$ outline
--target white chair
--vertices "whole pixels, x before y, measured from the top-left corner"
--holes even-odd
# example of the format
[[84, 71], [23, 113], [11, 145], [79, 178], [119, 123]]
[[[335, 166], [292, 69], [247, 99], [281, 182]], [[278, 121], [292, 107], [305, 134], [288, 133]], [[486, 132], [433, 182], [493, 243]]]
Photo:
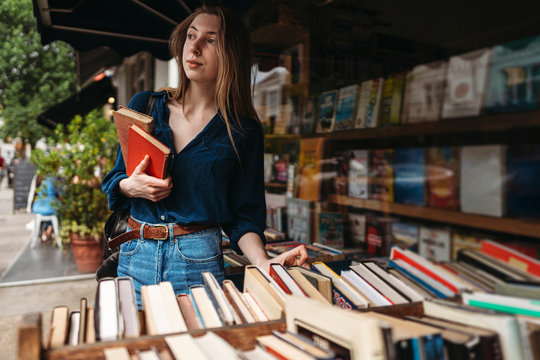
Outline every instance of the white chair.
[[[33, 226], [31, 237], [31, 248], [35, 248], [35, 247], [39, 240], [40, 230], [42, 223], [50, 221], [53, 227], [53, 232], [55, 235], [56, 243], [59, 248], [62, 248], [61, 238], [60, 240], [59, 225], [58, 218], [56, 214], [44, 214], [34, 213]], [[35, 175], [31, 184], [27, 202], [27, 212], [32, 212], [32, 203], [33, 205], [36, 189], [36, 182], [37, 178]]]
[[48, 215], [34, 214], [34, 225], [31, 237], [31, 247], [34, 249], [39, 240], [39, 236], [40, 232], [41, 224], [45, 222], [51, 222], [53, 227], [53, 232], [55, 235], [56, 243], [59, 248], [62, 248], [62, 245], [59, 232], [59, 228], [58, 217], [55, 215]]

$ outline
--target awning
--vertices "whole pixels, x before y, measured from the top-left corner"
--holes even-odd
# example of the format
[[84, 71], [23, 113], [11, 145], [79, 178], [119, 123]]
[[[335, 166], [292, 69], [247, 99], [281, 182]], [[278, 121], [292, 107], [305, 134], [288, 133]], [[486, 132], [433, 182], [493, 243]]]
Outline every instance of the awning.
[[111, 78], [105, 77], [102, 79], [92, 83], [62, 102], [55, 105], [42, 114], [38, 118], [38, 123], [53, 129], [59, 124], [66, 124], [70, 122], [74, 116], [78, 114], [83, 116], [89, 112], [105, 104], [110, 96], [116, 96], [116, 91], [112, 84]]
[[80, 0], [76, 1], [56, 0], [33, 0], [34, 15], [37, 19], [38, 29], [41, 35], [41, 41], [44, 45], [56, 40], [61, 40], [67, 42], [79, 51], [87, 51], [105, 45], [124, 57], [130, 56], [142, 51], [148, 51], [156, 57], [165, 60], [170, 59], [168, 47], [168, 39], [175, 26], [191, 13], [193, 9], [200, 5], [200, 1], [188, 0], [163, 1], [149, 0]]
[[76, 60], [78, 80], [78, 85], [83, 86], [96, 75], [111, 67], [121, 64], [124, 58], [113, 51], [106, 47], [100, 47], [86, 52], [76, 51]]

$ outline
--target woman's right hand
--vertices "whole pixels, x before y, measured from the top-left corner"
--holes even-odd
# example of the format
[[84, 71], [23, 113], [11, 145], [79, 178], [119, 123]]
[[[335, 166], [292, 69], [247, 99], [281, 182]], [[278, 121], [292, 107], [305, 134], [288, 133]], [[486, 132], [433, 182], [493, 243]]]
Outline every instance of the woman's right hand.
[[156, 202], [168, 197], [172, 189], [172, 181], [170, 176], [164, 179], [160, 179], [152, 176], [147, 175], [144, 171], [150, 162], [148, 154], [135, 169], [131, 176], [120, 181], [119, 186], [120, 190], [124, 196], [147, 199]]

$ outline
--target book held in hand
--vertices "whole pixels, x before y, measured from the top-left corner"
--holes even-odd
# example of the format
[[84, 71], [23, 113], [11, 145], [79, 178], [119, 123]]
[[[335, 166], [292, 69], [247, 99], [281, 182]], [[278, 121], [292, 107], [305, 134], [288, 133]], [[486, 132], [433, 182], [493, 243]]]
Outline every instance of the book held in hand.
[[129, 126], [128, 145], [128, 151], [129, 155], [127, 161], [126, 172], [129, 177], [147, 154], [150, 158], [150, 162], [145, 171], [148, 175], [163, 179], [167, 176], [167, 169], [169, 160], [171, 155], [171, 151], [168, 147], [136, 125]]
[[150, 116], [126, 107], [120, 106], [118, 110], [113, 112], [113, 116], [118, 138], [122, 152], [124, 163], [127, 164], [128, 154], [128, 139], [129, 127], [134, 124], [138, 125], [142, 129], [149, 134], [154, 134], [154, 125], [153, 118]]

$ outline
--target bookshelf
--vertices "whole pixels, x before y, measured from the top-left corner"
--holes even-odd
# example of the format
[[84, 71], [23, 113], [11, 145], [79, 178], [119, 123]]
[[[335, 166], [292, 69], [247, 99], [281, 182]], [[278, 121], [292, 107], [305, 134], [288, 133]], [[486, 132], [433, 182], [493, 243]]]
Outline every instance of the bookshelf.
[[384, 202], [370, 199], [362, 199], [333, 194], [328, 196], [328, 201], [334, 204], [348, 206], [391, 214], [411, 217], [423, 220], [433, 221], [450, 224], [499, 232], [532, 237], [537, 237], [540, 232], [540, 221], [508, 218], [502, 218], [472, 214], [433, 208], [422, 207], [404, 204]]

